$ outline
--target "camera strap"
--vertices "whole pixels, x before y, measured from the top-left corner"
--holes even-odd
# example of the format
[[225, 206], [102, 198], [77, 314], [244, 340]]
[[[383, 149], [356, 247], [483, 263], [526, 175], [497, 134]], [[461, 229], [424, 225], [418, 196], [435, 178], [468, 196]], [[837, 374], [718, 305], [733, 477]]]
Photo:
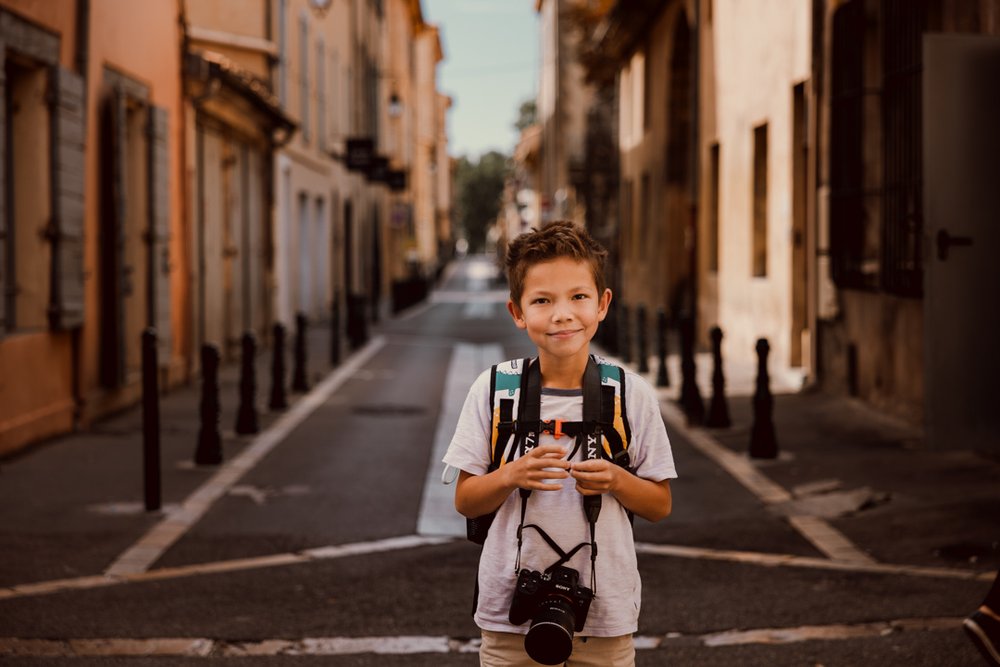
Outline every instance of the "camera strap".
[[[523, 544], [523, 531], [527, 528], [533, 528], [560, 558], [544, 571], [549, 572], [566, 563], [583, 548], [589, 546], [591, 554], [591, 587], [596, 597], [596, 559], [598, 550], [596, 540], [596, 525], [602, 506], [602, 495], [583, 496], [583, 508], [590, 530], [590, 542], [582, 542], [568, 552], [563, 550], [541, 527], [535, 524], [525, 525], [527, 503], [532, 490], [521, 489], [521, 515], [517, 533], [518, 547], [514, 573], [520, 572], [520, 563]], [[602, 429], [600, 424], [602, 401], [600, 370], [591, 356], [588, 360], [583, 379], [583, 424], [593, 426], [576, 434], [574, 451], [568, 456], [571, 460], [578, 449], [582, 448], [583, 460], [595, 460], [601, 458]], [[540, 419], [541, 374], [539, 364], [534, 362], [526, 370], [525, 394], [522, 399], [520, 419], [529, 426], [518, 442], [521, 457], [537, 446], [539, 435], [536, 424], [543, 424]]]

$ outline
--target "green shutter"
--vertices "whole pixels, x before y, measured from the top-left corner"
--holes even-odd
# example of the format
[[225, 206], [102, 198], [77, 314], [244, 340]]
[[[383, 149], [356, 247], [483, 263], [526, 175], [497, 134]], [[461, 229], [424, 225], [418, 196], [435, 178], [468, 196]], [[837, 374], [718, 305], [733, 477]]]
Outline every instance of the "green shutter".
[[172, 346], [171, 305], [169, 239], [170, 225], [168, 129], [168, 114], [166, 110], [155, 106], [149, 106], [149, 190], [148, 195], [151, 248], [150, 275], [150, 302], [151, 323], [157, 331], [159, 364], [168, 363]]
[[51, 116], [52, 172], [52, 274], [49, 313], [50, 326], [57, 329], [71, 329], [83, 325], [84, 311], [83, 260], [84, 194], [85, 92], [83, 78], [73, 72], [57, 66], [53, 70], [55, 98]]

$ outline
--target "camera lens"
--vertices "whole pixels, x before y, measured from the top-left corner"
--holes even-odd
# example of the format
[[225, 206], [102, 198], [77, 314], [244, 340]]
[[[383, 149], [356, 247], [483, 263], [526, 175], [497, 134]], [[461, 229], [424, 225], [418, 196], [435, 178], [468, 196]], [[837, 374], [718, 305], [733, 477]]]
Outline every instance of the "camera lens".
[[558, 665], [564, 663], [572, 652], [572, 641], [574, 633], [575, 615], [570, 603], [562, 597], [550, 596], [539, 605], [525, 639], [525, 650], [530, 657], [537, 662], [546, 665]]

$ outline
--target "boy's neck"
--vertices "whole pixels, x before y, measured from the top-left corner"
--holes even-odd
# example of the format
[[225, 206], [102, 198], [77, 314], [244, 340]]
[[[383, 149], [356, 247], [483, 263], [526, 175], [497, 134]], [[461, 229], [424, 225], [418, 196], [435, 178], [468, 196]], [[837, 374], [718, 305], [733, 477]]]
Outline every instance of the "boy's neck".
[[560, 358], [539, 354], [540, 371], [542, 378], [542, 387], [556, 389], [577, 389], [583, 386], [582, 381], [589, 357], [589, 347], [584, 353], [570, 358]]

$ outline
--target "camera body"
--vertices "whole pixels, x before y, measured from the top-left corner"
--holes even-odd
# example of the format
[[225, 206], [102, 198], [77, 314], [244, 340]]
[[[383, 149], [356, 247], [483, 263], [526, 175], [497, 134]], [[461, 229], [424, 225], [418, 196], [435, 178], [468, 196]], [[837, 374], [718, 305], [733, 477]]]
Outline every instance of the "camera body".
[[531, 619], [533, 628], [543, 617], [550, 622], [556, 622], [566, 628], [572, 638], [572, 633], [582, 631], [594, 596], [592, 589], [578, 584], [579, 574], [576, 570], [563, 566], [558, 566], [549, 573], [542, 573], [524, 568], [519, 572], [508, 618], [513, 625], [520, 625]]

